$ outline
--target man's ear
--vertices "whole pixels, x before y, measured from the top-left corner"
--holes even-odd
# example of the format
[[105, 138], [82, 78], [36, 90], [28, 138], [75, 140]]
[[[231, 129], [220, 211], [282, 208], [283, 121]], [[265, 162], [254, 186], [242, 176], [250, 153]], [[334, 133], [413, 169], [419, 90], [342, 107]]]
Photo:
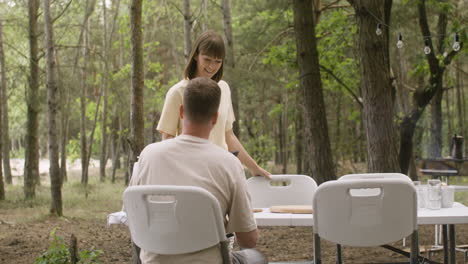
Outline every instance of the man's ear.
[[216, 112], [213, 117], [212, 120], [212, 125], [214, 126], [217, 122], [218, 116], [218, 112]]
[[184, 117], [184, 110], [183, 105], [180, 105], [179, 111], [179, 115], [182, 120]]

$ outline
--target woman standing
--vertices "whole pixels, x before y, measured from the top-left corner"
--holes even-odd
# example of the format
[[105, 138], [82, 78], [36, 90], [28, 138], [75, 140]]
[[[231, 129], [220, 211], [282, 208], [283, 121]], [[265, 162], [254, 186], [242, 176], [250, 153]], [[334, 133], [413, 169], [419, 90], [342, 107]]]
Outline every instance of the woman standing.
[[208, 31], [201, 34], [196, 41], [193, 47], [187, 64], [184, 73], [184, 79], [171, 87], [167, 94], [161, 116], [158, 125], [157, 130], [161, 132], [163, 140], [175, 137], [181, 133], [181, 121], [179, 115], [179, 108], [182, 103], [183, 94], [188, 80], [198, 77], [206, 77], [215, 80], [218, 84], [221, 90], [221, 100], [218, 112], [218, 119], [210, 135], [210, 141], [223, 148], [230, 151], [239, 151], [238, 156], [239, 160], [251, 171], [252, 175], [269, 177], [270, 173], [259, 166], [247, 152], [233, 132], [233, 123], [235, 119], [232, 105], [230, 88], [226, 82], [222, 80], [223, 70], [223, 63], [225, 56], [225, 52], [224, 41], [220, 35], [212, 31]]

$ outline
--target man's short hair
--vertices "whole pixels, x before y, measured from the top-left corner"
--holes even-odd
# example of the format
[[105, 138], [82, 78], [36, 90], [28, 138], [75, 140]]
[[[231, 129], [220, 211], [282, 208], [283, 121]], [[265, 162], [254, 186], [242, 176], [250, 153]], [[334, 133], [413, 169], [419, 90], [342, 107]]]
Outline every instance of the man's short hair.
[[183, 98], [184, 112], [184, 117], [191, 121], [198, 123], [205, 123], [210, 121], [217, 112], [219, 107], [221, 95], [221, 91], [218, 85], [214, 80], [204, 77], [199, 77], [189, 80], [188, 84], [185, 90]]

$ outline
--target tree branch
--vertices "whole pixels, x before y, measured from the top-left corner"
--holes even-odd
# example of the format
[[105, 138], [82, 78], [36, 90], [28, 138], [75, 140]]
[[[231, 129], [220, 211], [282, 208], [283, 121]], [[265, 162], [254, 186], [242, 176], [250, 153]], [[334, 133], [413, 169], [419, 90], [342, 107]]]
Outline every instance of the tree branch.
[[52, 24], [54, 24], [56, 20], [58, 20], [65, 12], [69, 7], [71, 4], [73, 0], [70, 0], [65, 7], [57, 17], [56, 17], [52, 20]]
[[248, 69], [250, 71], [255, 63], [256, 63], [257, 59], [260, 55], [261, 54], [273, 43], [279, 38], [290, 31], [292, 31], [293, 28], [287, 28], [287, 29], [280, 32], [269, 42], [264, 46], [261, 51], [257, 53], [252, 61], [249, 66]]
[[324, 71], [334, 78], [339, 84], [345, 88], [360, 106], [362, 109], [363, 105], [362, 99], [360, 99], [348, 86], [329, 69], [322, 65], [319, 65], [320, 69]]

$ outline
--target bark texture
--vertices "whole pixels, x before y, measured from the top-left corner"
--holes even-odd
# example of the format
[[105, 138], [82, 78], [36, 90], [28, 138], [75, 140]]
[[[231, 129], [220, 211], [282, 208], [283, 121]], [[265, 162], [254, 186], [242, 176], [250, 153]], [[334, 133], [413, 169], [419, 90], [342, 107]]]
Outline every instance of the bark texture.
[[314, 177], [318, 184], [330, 180], [336, 179], [328, 132], [328, 128], [320, 74], [314, 21], [311, 15], [312, 10], [312, 0], [293, 0], [294, 21], [297, 49], [297, 56], [299, 68], [300, 82], [304, 97], [304, 135], [305, 147], [304, 151], [310, 154], [310, 158], [304, 161], [306, 168], [305, 172]]
[[[356, 15], [358, 27], [358, 41], [360, 62], [361, 84], [361, 91], [363, 99], [363, 118], [365, 126], [367, 145], [367, 158], [368, 172], [399, 172], [397, 140], [397, 132], [394, 122], [394, 107], [395, 91], [392, 85], [392, 81], [390, 73], [389, 52], [389, 35], [388, 27], [383, 25], [390, 25], [390, 12], [392, 4], [392, 0], [377, 1], [365, 0], [360, 0], [353, 3]], [[376, 35], [377, 21], [381, 21], [382, 35]]]
[[63, 216], [62, 208], [61, 177], [59, 163], [58, 139], [57, 132], [58, 134], [57, 123], [58, 101], [57, 99], [58, 95], [57, 74], [54, 43], [53, 28], [50, 11], [50, 5], [49, 0], [43, 0], [44, 20], [45, 43], [46, 51], [46, 76], [48, 112], [48, 144], [50, 167], [49, 172], [51, 184], [51, 198], [52, 196], [50, 212], [58, 216]]
[[3, 169], [5, 181], [8, 184], [12, 184], [12, 177], [10, 163], [10, 148], [9, 127], [8, 106], [7, 73], [5, 62], [5, 55], [3, 47], [3, 23], [0, 19], [0, 87], [0, 96], [1, 108], [0, 117], [3, 123], [2, 129], [0, 135], [0, 140], [2, 143], [0, 147], [0, 151], [2, 152], [3, 161]]
[[38, 178], [39, 180], [39, 145], [38, 136], [39, 124], [38, 119], [40, 110], [39, 97], [39, 75], [38, 40], [38, 12], [39, 2], [36, 0], [29, 0], [28, 5], [29, 27], [30, 74], [29, 79], [29, 88], [26, 93], [27, 113], [26, 135], [24, 180], [24, 195], [27, 200], [35, 198], [35, 183]]

